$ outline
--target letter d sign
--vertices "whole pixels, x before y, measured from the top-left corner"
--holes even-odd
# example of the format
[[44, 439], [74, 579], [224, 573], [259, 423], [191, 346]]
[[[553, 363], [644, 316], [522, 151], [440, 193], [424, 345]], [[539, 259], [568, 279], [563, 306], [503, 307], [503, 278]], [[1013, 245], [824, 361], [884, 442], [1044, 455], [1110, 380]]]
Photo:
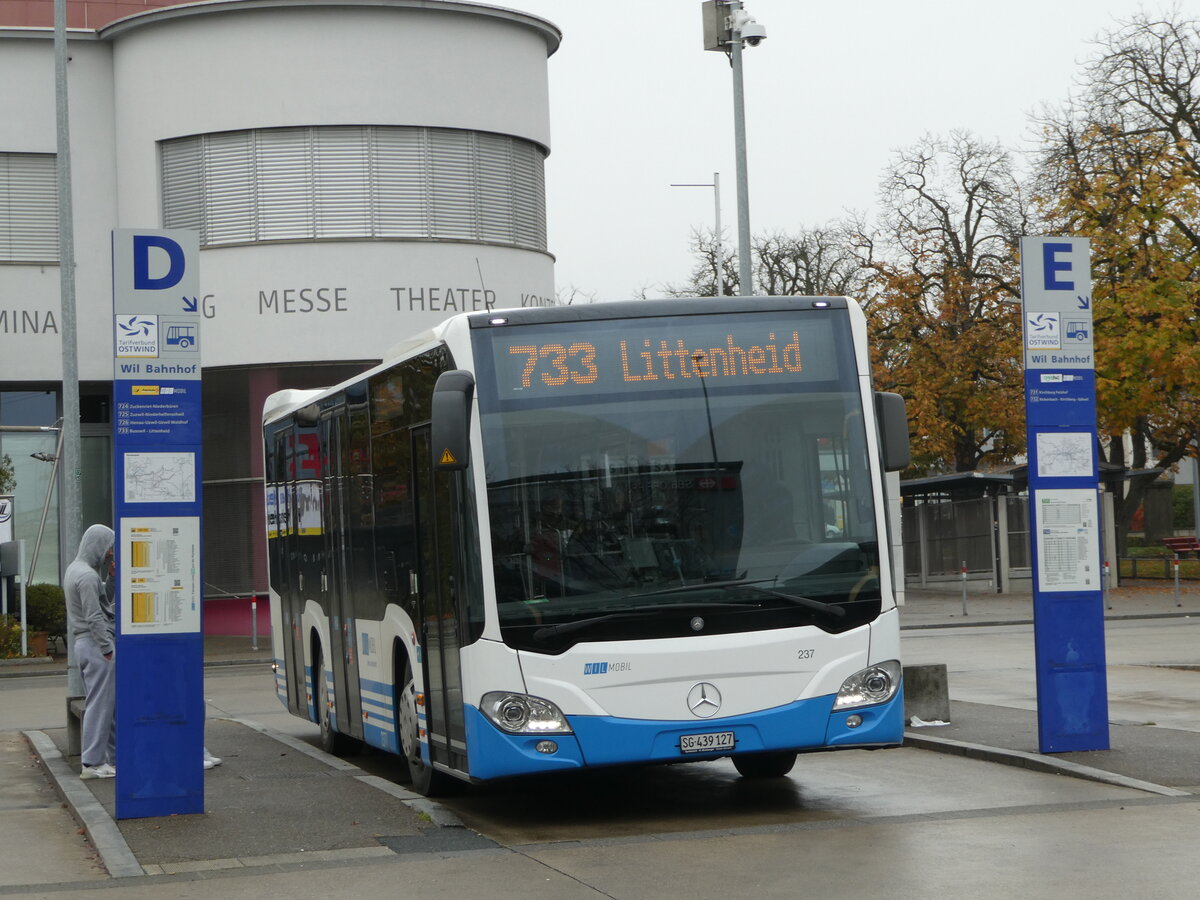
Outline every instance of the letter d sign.
[[[133, 234], [132, 239], [133, 267], [133, 286], [135, 290], [165, 290], [178, 284], [183, 278], [185, 271], [185, 256], [183, 248], [171, 238], [161, 235]], [[153, 250], [165, 251], [166, 257], [166, 274], [151, 276], [151, 254]], [[157, 252], [155, 271], [161, 271], [162, 256]]]

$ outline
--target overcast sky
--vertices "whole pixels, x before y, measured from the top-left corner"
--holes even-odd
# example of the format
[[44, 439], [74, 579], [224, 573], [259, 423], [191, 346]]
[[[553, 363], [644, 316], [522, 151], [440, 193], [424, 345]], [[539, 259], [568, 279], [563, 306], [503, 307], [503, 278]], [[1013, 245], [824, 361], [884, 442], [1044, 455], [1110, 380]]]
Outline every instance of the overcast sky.
[[[746, 0], [744, 8], [768, 30], [768, 40], [744, 53], [751, 232], [755, 234], [822, 225], [848, 209], [876, 211], [878, 183], [894, 151], [924, 136], [963, 129], [1013, 147], [1029, 146], [1031, 112], [1069, 98], [1095, 35], [1141, 9], [1140, 0], [1005, 0], [1001, 3], [944, 0], [817, 2], [813, 0]], [[686, 281], [693, 263], [687, 247], [692, 229], [714, 226], [712, 189], [669, 187], [672, 182], [710, 182], [720, 172], [723, 231], [731, 243], [737, 236], [731, 70], [723, 53], [703, 51], [699, 0], [510, 0], [499, 3], [548, 19], [563, 31], [563, 43], [549, 62], [552, 149], [546, 168], [550, 250], [557, 257], [556, 278], [560, 294], [571, 286], [605, 300], [629, 299], [641, 290]], [[1184, 14], [1200, 16], [1200, 0], [1182, 0]]]

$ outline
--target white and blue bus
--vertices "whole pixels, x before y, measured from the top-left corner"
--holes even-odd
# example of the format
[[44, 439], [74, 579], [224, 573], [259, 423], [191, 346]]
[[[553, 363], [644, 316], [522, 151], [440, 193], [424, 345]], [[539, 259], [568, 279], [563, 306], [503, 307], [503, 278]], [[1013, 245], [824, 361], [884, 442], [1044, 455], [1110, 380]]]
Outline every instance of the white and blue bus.
[[625, 302], [461, 314], [395, 349], [383, 364], [346, 383], [321, 391], [281, 391], [266, 400], [263, 428], [273, 640], [277, 693], [291, 711], [319, 724], [324, 747], [337, 753], [362, 742], [405, 757], [416, 789], [431, 795], [456, 783], [594, 767], [730, 758], [743, 777], [778, 777], [790, 771], [798, 752], [897, 745], [904, 730], [899, 628], [884, 502], [884, 474], [908, 464], [908, 435], [902, 398], [871, 389], [864, 316], [849, 299], [786, 297]]

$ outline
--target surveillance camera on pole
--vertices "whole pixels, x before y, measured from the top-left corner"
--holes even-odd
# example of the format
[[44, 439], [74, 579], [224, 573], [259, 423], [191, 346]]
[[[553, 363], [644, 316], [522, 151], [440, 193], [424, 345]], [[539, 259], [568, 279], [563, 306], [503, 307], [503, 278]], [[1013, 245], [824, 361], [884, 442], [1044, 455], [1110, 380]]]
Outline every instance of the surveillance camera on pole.
[[767, 36], [766, 30], [757, 20], [742, 9], [737, 9], [729, 16], [730, 28], [734, 41], [739, 39], [745, 44], [752, 47], [758, 46]]
[[757, 20], [742, 9], [738, 0], [706, 0], [702, 4], [702, 13], [704, 32], [704, 50], [730, 53], [732, 44], [736, 41], [754, 48], [767, 38], [766, 29]]
[[742, 68], [742, 45], [757, 46], [767, 37], [766, 29], [743, 9], [741, 0], [706, 0], [702, 4], [705, 49], [725, 52], [729, 57], [733, 74], [734, 119], [738, 217], [739, 294], [746, 297], [753, 294], [750, 239]]

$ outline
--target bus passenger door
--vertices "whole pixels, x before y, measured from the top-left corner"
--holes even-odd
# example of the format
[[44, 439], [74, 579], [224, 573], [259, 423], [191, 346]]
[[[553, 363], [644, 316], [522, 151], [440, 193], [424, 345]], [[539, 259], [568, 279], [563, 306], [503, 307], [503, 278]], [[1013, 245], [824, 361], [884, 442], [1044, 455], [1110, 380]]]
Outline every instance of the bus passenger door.
[[345, 408], [341, 407], [321, 423], [323, 449], [322, 494], [324, 529], [324, 604], [329, 620], [330, 648], [326, 665], [333, 676], [337, 731], [362, 739], [363, 733], [354, 608], [351, 586], [350, 524], [348, 514], [348, 426]]
[[413, 428], [413, 465], [416, 500], [417, 534], [419, 550], [419, 587], [418, 616], [421, 621], [426, 701], [425, 705], [431, 760], [461, 771], [467, 771], [464, 712], [459, 652], [460, 640], [454, 572], [455, 551], [451, 480], [445, 477], [434, 477], [429, 426]]
[[273, 458], [276, 468], [272, 474], [276, 485], [277, 581], [283, 636], [285, 676], [288, 695], [288, 709], [307, 718], [309, 713], [304, 664], [305, 655], [302, 628], [303, 601], [299, 584], [298, 508], [296, 500], [295, 429], [288, 426], [275, 434]]

